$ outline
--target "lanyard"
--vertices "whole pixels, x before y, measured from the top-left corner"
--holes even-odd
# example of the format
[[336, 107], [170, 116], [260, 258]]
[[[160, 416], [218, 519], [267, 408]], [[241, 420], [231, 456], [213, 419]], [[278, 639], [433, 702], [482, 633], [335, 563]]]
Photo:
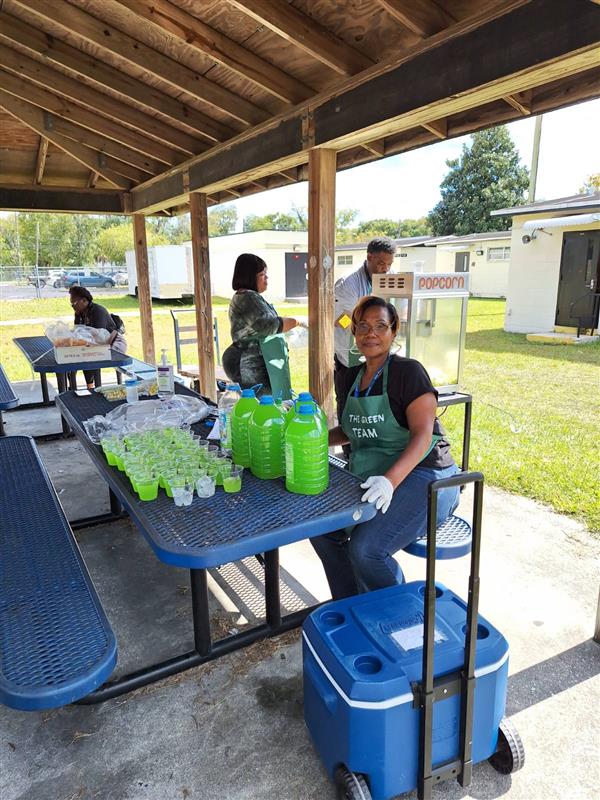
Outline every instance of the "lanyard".
[[366, 277], [369, 287], [369, 292], [373, 291], [372, 290], [372, 279], [367, 266], [366, 260], [363, 264], [363, 268], [365, 272]]
[[[390, 357], [389, 356], [385, 363], [380, 368], [373, 377], [370, 382], [367, 388], [364, 396], [367, 397], [369, 396], [372, 390], [375, 383], [381, 375], [384, 369], [388, 362]], [[354, 391], [354, 397], [359, 399], [360, 393], [360, 380], [358, 380], [355, 386]]]

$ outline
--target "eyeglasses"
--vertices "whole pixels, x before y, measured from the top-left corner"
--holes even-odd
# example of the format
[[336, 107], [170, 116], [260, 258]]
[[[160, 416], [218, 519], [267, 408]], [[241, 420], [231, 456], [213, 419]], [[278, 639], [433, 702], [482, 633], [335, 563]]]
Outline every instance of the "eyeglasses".
[[365, 335], [372, 332], [379, 336], [384, 335], [387, 330], [391, 328], [391, 325], [381, 322], [377, 322], [372, 326], [365, 322], [359, 322], [356, 326], [355, 330], [357, 334], [361, 335]]

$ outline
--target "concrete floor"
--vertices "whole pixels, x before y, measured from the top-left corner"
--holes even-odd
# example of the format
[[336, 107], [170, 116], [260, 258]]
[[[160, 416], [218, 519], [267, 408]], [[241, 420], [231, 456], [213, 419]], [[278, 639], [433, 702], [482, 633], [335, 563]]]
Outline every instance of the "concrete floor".
[[[98, 706], [73, 706], [41, 713], [23, 713], [0, 707], [0, 799], [5, 800], [169, 800], [192, 798], [211, 800], [333, 800], [335, 794], [312, 746], [302, 718], [302, 667], [298, 632], [292, 632]], [[579, 524], [532, 501], [489, 488], [485, 489], [480, 610], [508, 637], [511, 650], [507, 711], [520, 731], [526, 750], [526, 767], [512, 776], [501, 776], [486, 763], [475, 766], [471, 787], [462, 789], [457, 783], [444, 783], [434, 790], [434, 798], [490, 800], [502, 796], [516, 800], [588, 800], [597, 796], [600, 773], [600, 677], [600, 647], [591, 641], [598, 597], [598, 541]], [[188, 572], [161, 564], [128, 520], [80, 531], [76, 536], [118, 640], [120, 673], [186, 650], [192, 645]], [[108, 493], [87, 456], [72, 438], [38, 445], [69, 519], [108, 511]], [[308, 542], [283, 549], [282, 563], [316, 598], [328, 597], [322, 572]], [[5, 413], [8, 434], [61, 430], [56, 411]], [[468, 561], [439, 562], [438, 579], [465, 596]], [[222, 634], [239, 625], [239, 615], [213, 601], [214, 627]], [[400, 559], [409, 579], [423, 578], [424, 562], [403, 554]]]

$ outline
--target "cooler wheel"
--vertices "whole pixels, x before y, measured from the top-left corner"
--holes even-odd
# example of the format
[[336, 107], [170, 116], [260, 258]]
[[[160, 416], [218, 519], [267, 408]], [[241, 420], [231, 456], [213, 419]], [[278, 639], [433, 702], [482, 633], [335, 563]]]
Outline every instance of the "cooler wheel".
[[334, 781], [337, 792], [337, 796], [338, 800], [371, 800], [372, 798], [365, 779], [362, 775], [352, 772], [344, 766], [340, 766], [335, 770]]
[[503, 718], [500, 723], [497, 748], [495, 753], [488, 760], [495, 770], [502, 774], [509, 774], [518, 771], [523, 767], [525, 760], [525, 753], [522, 741], [518, 732], [512, 723], [508, 718]]

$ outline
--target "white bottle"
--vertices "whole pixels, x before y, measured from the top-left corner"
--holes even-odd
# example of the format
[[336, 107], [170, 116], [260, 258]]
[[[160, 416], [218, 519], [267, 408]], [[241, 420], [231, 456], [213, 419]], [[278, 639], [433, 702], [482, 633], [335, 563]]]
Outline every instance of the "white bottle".
[[221, 449], [231, 449], [232, 445], [231, 440], [231, 413], [233, 408], [241, 396], [241, 390], [239, 384], [233, 383], [228, 384], [225, 391], [219, 400], [218, 407], [219, 429], [221, 445]]
[[128, 372], [127, 371], [124, 382], [126, 394], [126, 399], [127, 403], [134, 403], [139, 401], [138, 393], [138, 379], [135, 374]]
[[166, 349], [162, 349], [161, 363], [157, 367], [157, 375], [158, 397], [162, 399], [168, 399], [174, 395], [174, 376], [173, 365], [168, 363]]

